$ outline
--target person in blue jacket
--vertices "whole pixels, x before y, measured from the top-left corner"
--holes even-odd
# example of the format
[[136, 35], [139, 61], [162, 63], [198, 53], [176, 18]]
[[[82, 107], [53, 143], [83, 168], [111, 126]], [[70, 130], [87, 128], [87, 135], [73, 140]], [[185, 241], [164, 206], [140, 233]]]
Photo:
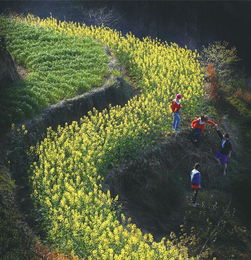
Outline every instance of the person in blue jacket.
[[197, 163], [195, 163], [194, 168], [191, 172], [191, 187], [193, 191], [192, 200], [192, 206], [195, 207], [199, 205], [196, 202], [197, 196], [199, 191], [201, 187], [201, 173], [199, 171], [200, 165], [197, 161]]

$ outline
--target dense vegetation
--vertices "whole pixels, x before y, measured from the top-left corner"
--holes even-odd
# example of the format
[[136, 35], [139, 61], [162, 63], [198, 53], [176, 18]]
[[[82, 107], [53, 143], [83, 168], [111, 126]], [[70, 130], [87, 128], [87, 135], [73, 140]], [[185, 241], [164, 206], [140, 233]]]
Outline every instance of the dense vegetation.
[[78, 38], [69, 36], [64, 33], [58, 33], [50, 29], [46, 29], [39, 27], [32, 27], [19, 23], [4, 17], [0, 17], [0, 34], [5, 36], [8, 49], [14, 57], [17, 63], [23, 66], [27, 71], [27, 77], [13, 86], [1, 90], [0, 101], [0, 125], [3, 126], [9, 125], [14, 122], [20, 122], [27, 117], [31, 117], [43, 108], [66, 98], [70, 98], [87, 91], [91, 88], [102, 84], [104, 76], [108, 73], [108, 57], [103, 47], [95, 41], [89, 38]]
[[82, 118], [80, 125], [75, 122], [71, 126], [59, 127], [57, 131], [48, 130], [47, 136], [33, 151], [38, 155], [38, 161], [33, 164], [31, 171], [33, 190], [33, 196], [38, 208], [44, 228], [47, 232], [50, 243], [61, 250], [84, 258], [97, 259], [170, 259], [171, 257], [184, 259], [188, 257], [187, 248], [175, 245], [163, 238], [160, 243], [154, 242], [151, 234], [143, 235], [139, 229], [117, 211], [116, 199], [111, 198], [109, 191], [105, 192], [102, 186], [102, 181], [109, 168], [116, 165], [126, 157], [136, 156], [139, 149], [153, 144], [156, 140], [170, 129], [170, 112], [168, 108], [169, 102], [177, 92], [181, 92], [186, 100], [186, 105], [183, 110], [183, 119], [192, 118], [203, 102], [203, 75], [197, 58], [198, 54], [173, 44], [147, 38], [140, 40], [130, 34], [124, 37], [119, 33], [106, 28], [81, 26], [73, 23], [59, 22], [52, 18], [43, 20], [29, 16], [25, 18], [16, 18], [16, 27], [22, 24], [28, 28], [51, 30], [57, 31], [59, 37], [71, 37], [75, 40], [91, 37], [106, 45], [114, 52], [141, 90], [142, 94], [130, 100], [124, 107], [116, 106], [100, 112], [95, 110], [89, 113], [88, 117]]
[[[26, 229], [25, 225], [22, 221], [21, 215], [18, 211], [14, 202], [15, 186], [14, 181], [10, 178], [8, 169], [2, 166], [2, 163], [0, 163], [0, 219], [1, 217], [0, 226], [0, 259], [28, 259], [30, 255], [30, 250], [32, 242], [31, 238]], [[29, 250], [26, 249], [29, 248]]]

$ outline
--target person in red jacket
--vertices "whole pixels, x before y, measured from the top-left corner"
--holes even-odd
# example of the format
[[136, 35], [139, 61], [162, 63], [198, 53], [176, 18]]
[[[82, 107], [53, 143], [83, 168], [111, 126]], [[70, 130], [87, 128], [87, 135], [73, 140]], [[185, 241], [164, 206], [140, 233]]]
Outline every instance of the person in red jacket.
[[172, 126], [173, 130], [178, 131], [180, 130], [179, 126], [181, 118], [180, 116], [181, 102], [182, 96], [181, 94], [177, 94], [176, 97], [176, 99], [172, 100], [171, 103], [170, 107], [174, 115], [173, 122]]
[[205, 129], [206, 124], [211, 124], [209, 125], [217, 126], [217, 123], [213, 122], [215, 121], [208, 120], [208, 116], [206, 115], [204, 115], [197, 119], [192, 121], [191, 126], [194, 131], [192, 141], [196, 143], [197, 143], [201, 134]]

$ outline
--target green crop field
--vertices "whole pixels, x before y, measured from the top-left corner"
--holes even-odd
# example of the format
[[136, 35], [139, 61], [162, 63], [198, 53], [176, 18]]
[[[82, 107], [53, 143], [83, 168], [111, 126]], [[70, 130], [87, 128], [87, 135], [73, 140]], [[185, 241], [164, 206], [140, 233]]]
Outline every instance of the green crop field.
[[64, 99], [74, 97], [102, 84], [104, 76], [108, 74], [108, 57], [102, 45], [92, 39], [69, 36], [65, 33], [58, 33], [49, 28], [35, 27], [28, 26], [4, 17], [0, 17], [0, 34], [6, 36], [7, 48], [13, 56], [18, 64], [22, 65], [27, 70], [28, 76], [13, 86], [1, 90], [0, 101], [0, 125], [3, 126], [9, 125], [14, 122], [20, 122], [26, 118], [31, 117], [44, 108], [50, 105], [58, 102]]

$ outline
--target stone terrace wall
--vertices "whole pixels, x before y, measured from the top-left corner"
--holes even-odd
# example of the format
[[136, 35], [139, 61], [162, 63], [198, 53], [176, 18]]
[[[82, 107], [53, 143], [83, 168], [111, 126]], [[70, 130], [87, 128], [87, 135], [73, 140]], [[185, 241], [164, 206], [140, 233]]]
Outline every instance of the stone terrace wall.
[[104, 86], [100, 88], [95, 89], [90, 92], [84, 94], [71, 99], [67, 99], [57, 104], [51, 106], [42, 111], [42, 113], [36, 117], [32, 119], [28, 120], [23, 123], [28, 131], [29, 132], [34, 135], [35, 134], [37, 139], [38, 137], [43, 134], [50, 125], [55, 130], [59, 125], [63, 125], [66, 123], [70, 123], [73, 121], [77, 121], [91, 110], [95, 108], [100, 111], [109, 106], [109, 104], [113, 105], [123, 105], [133, 96], [135, 91], [129, 84], [125, 82], [123, 78], [116, 78], [115, 82], [108, 86]]
[[14, 82], [18, 80], [20, 80], [20, 78], [17, 71], [13, 60], [9, 52], [6, 50], [4, 37], [0, 35], [0, 90], [3, 88], [7, 87]]

